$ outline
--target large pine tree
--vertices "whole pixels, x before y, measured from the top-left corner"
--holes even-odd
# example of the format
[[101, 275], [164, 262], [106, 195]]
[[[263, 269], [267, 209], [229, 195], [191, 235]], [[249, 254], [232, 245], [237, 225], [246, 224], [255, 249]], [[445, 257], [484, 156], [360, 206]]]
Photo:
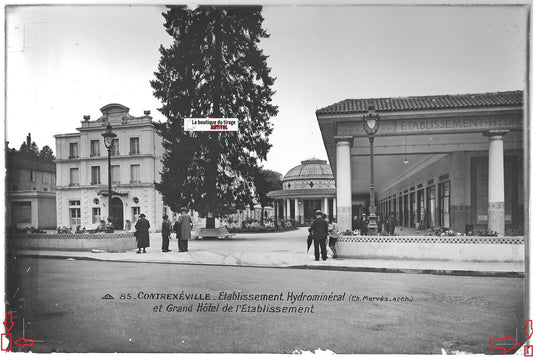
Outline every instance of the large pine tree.
[[[193, 10], [182, 7], [170, 7], [164, 15], [166, 32], [175, 39], [169, 48], [160, 47], [161, 58], [155, 80], [151, 81], [155, 96], [162, 101], [161, 112], [168, 120], [155, 125], [162, 138], [165, 150], [161, 180], [156, 187], [163, 197], [163, 201], [174, 210], [185, 204], [205, 216], [210, 213], [217, 217], [252, 204], [254, 174], [261, 160], [265, 160], [271, 145], [268, 138], [273, 129], [269, 119], [277, 114], [277, 107], [272, 104], [273, 82], [267, 62], [267, 58], [258, 47], [259, 40], [268, 36], [262, 25], [261, 6], [201, 6]], [[184, 118], [239, 118], [239, 132], [184, 132]]]

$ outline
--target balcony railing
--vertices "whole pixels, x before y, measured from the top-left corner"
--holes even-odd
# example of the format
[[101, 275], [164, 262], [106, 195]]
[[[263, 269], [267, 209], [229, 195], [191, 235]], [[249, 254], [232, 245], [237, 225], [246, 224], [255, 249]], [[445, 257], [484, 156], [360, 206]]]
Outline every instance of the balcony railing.
[[96, 181], [91, 181], [90, 184], [93, 185], [97, 185], [101, 184], [100, 180]]
[[69, 155], [68, 159], [77, 159], [80, 157], [77, 155]]
[[136, 184], [141, 183], [141, 180], [130, 180], [130, 184]]

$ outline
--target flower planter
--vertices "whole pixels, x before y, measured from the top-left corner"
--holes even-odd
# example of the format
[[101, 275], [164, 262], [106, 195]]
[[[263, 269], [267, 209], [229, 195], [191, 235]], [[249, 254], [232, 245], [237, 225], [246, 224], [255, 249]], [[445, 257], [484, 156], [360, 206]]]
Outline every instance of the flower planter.
[[118, 252], [136, 248], [136, 241], [132, 232], [117, 232], [115, 233], [77, 234], [38, 234], [16, 235], [8, 236], [7, 245], [8, 249], [41, 250], [55, 250], [78, 251], [89, 251], [94, 249], [112, 252]]
[[337, 244], [339, 256], [346, 257], [368, 259], [392, 259], [425, 260], [462, 261], [491, 262], [523, 262], [525, 258], [524, 237], [519, 236], [499, 237], [475, 236], [352, 236], [340, 235]]

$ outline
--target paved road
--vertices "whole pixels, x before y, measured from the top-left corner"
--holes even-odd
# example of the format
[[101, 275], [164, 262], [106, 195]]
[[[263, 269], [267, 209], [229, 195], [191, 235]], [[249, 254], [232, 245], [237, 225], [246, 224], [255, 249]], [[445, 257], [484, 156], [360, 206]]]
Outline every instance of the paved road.
[[[25, 336], [37, 340], [32, 352], [191, 352], [290, 353], [297, 350], [329, 349], [338, 353], [415, 353], [440, 354], [442, 348], [449, 354], [454, 352], [495, 353], [488, 349], [488, 338], [500, 338], [507, 334], [523, 341], [524, 316], [523, 312], [524, 280], [520, 278], [470, 277], [353, 272], [243, 267], [85, 261], [19, 257], [8, 259], [7, 300], [14, 313], [16, 322], [14, 338], [22, 335], [23, 319]], [[222, 312], [222, 307], [227, 304], [237, 310], [238, 304], [267, 305], [274, 307], [312, 307], [312, 313], [276, 313]], [[248, 293], [283, 294], [283, 299], [276, 301], [259, 300], [243, 301], [217, 300], [220, 291]], [[286, 300], [288, 293], [347, 295], [341, 302], [305, 301], [293, 304]], [[211, 294], [211, 299], [143, 299], [144, 293]], [[219, 305], [218, 312], [165, 312], [167, 305], [190, 307], [196, 311], [200, 303]], [[370, 301], [363, 296], [382, 297], [389, 299], [406, 297], [412, 301]], [[358, 296], [361, 301], [349, 302], [349, 296]], [[107, 294], [114, 296], [114, 300], [101, 299]], [[154, 312], [154, 308], [162, 307], [162, 312]]]

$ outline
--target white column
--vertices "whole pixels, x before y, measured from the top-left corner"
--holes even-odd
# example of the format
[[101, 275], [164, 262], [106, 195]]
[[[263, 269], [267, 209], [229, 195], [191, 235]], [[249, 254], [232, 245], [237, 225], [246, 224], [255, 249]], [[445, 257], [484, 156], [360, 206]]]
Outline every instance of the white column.
[[299, 212], [299, 199], [297, 198], [293, 199], [295, 200], [295, 219], [297, 223], [300, 223]]
[[504, 185], [504, 159], [503, 136], [510, 131], [506, 130], [490, 130], [483, 135], [489, 136], [489, 167], [488, 190], [488, 229], [497, 233], [498, 236], [505, 236], [505, 208]]
[[351, 181], [351, 155], [350, 151], [352, 144], [352, 137], [345, 137], [336, 137], [336, 176], [337, 198], [337, 221], [339, 231], [351, 230], [352, 223], [352, 204]]
[[332, 208], [333, 210], [333, 215], [336, 219], [337, 215], [337, 209], [336, 198], [333, 198], [333, 204], [332, 202], [333, 208]]
[[286, 212], [285, 217], [288, 221], [290, 218], [290, 199], [286, 199]]
[[329, 216], [329, 211], [328, 198], [326, 198], [328, 197], [324, 198], [324, 214], [327, 214], [328, 216], [328, 220], [332, 219]]

